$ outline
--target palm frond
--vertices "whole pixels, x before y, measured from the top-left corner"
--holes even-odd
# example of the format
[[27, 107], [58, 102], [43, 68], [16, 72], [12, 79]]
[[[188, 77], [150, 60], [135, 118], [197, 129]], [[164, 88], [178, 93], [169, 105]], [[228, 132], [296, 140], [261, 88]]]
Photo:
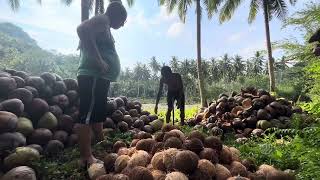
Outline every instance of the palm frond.
[[204, 0], [203, 2], [206, 8], [206, 10], [208, 14], [208, 18], [211, 19], [213, 17], [214, 13], [217, 13], [218, 12], [218, 8], [223, 1], [224, 0]]
[[251, 0], [250, 8], [249, 12], [248, 21], [250, 25], [255, 19], [261, 4], [261, 1], [259, 0]]
[[231, 19], [232, 16], [234, 12], [241, 3], [244, 0], [226, 0], [225, 3], [222, 8], [220, 12], [219, 19], [220, 23], [224, 22]]
[[289, 1], [291, 5], [295, 5], [297, 1], [298, 0], [289, 0]]
[[185, 22], [186, 16], [188, 8], [191, 5], [192, 1], [193, 0], [180, 0], [178, 3], [178, 11], [179, 17], [184, 24]]
[[68, 6], [72, 4], [71, 3], [74, 1], [72, 0], [62, 0], [60, 1]]
[[273, 14], [275, 14], [276, 17], [282, 20], [284, 20], [287, 14], [288, 10], [287, 11], [287, 6], [284, 0], [273, 0], [275, 1], [271, 4], [271, 8], [272, 8], [270, 12]]
[[99, 7], [99, 13], [102, 14], [103, 14], [105, 10], [104, 5], [104, 0], [100, 0]]
[[8, 2], [10, 6], [13, 11], [17, 11], [19, 9], [20, 5], [20, 0], [8, 0]]
[[132, 7], [134, 4], [135, 0], [127, 0], [127, 3], [129, 7]]

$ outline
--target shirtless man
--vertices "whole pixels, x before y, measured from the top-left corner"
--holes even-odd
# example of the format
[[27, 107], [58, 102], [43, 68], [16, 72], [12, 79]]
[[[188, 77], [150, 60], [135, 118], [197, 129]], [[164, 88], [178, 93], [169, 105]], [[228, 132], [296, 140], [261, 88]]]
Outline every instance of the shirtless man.
[[118, 29], [124, 25], [127, 17], [127, 13], [121, 1], [114, 1], [109, 4], [105, 14], [95, 16], [90, 19], [83, 22], [77, 27], [77, 32], [80, 39], [80, 63], [77, 75], [79, 90], [80, 103], [79, 114], [79, 118], [76, 122], [80, 124], [77, 134], [79, 139], [80, 157], [80, 165], [88, 168], [93, 163], [103, 163], [102, 161], [98, 160], [93, 156], [91, 148], [91, 127], [98, 140], [103, 140], [102, 130], [106, 115], [106, 104], [108, 92], [110, 86], [110, 82], [114, 82], [118, 79], [120, 71], [120, 61], [115, 48], [114, 41], [109, 28]]
[[167, 109], [166, 116], [166, 122], [169, 123], [171, 115], [171, 113], [174, 107], [174, 101], [177, 100], [178, 109], [180, 109], [180, 124], [184, 126], [185, 110], [185, 98], [183, 86], [183, 82], [180, 74], [176, 73], [172, 73], [171, 69], [167, 66], [163, 66], [161, 70], [161, 74], [162, 76], [160, 80], [160, 84], [158, 93], [156, 101], [155, 111], [156, 115], [158, 110], [158, 105], [162, 92], [164, 83], [165, 84], [166, 84], [168, 88], [167, 99], [168, 111]]
[[314, 50], [313, 51], [313, 52], [316, 56], [320, 56], [320, 29], [318, 29], [310, 38], [308, 42], [311, 43], [318, 42], [315, 46]]

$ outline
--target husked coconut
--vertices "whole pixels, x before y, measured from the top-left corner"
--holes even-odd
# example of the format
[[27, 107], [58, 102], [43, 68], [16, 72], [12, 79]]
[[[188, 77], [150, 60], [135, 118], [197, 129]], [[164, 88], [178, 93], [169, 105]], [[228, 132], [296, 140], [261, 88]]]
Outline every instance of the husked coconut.
[[94, 163], [89, 167], [88, 172], [88, 174], [90, 178], [91, 179], [95, 180], [96, 179], [100, 176], [104, 175], [105, 173], [106, 175], [106, 172], [103, 164], [99, 163]]
[[232, 159], [233, 161], [237, 161], [240, 162], [241, 161], [240, 158], [240, 151], [234, 147], [230, 147], [229, 150], [231, 151], [232, 155]]
[[158, 170], [152, 170], [151, 172], [154, 180], [165, 180], [166, 176], [165, 172]]
[[223, 164], [231, 164], [232, 160], [232, 153], [228, 147], [227, 146], [223, 146], [223, 148], [221, 152], [220, 153], [219, 162]]
[[115, 153], [110, 153], [106, 155], [103, 160], [104, 161], [104, 165], [107, 172], [111, 172], [114, 171], [115, 163], [116, 160], [119, 156]]
[[175, 137], [171, 137], [167, 139], [164, 144], [164, 148], [168, 149], [169, 148], [174, 148], [181, 149], [182, 147], [182, 142], [179, 138]]
[[146, 151], [140, 150], [136, 152], [135, 152], [130, 159], [128, 163], [128, 166], [134, 168], [132, 167], [141, 166], [146, 167], [150, 162], [151, 158], [149, 154]]
[[223, 145], [222, 141], [218, 138], [214, 136], [208, 136], [210, 137], [205, 138], [204, 145], [205, 147], [214, 149], [219, 152], [222, 150]]
[[188, 139], [196, 138], [200, 140], [201, 140], [202, 143], [204, 143], [205, 138], [204, 133], [203, 135], [200, 131], [196, 130], [194, 130], [188, 135]]
[[19, 166], [15, 168], [14, 168], [9, 171], [2, 177], [0, 178], [3, 180], [37, 180], [35, 171], [31, 168], [27, 166]]
[[219, 157], [216, 151], [211, 148], [204, 148], [200, 153], [199, 155], [200, 159], [206, 159], [208, 160], [214, 164], [218, 163], [219, 161]]
[[231, 164], [231, 168], [229, 169], [232, 175], [235, 176], [239, 175], [245, 177], [247, 177], [248, 173], [246, 167], [239, 162], [237, 161], [233, 161]]
[[115, 172], [119, 173], [120, 172], [126, 167], [130, 159], [131, 158], [127, 155], [122, 155], [118, 157], [115, 162]]
[[203, 144], [201, 140], [197, 138], [193, 138], [190, 140], [186, 140], [184, 143], [185, 150], [186, 149], [192, 151], [197, 154], [198, 154], [204, 149]]
[[144, 167], [138, 166], [136, 167], [134, 167], [131, 171], [129, 175], [130, 179], [131, 180], [153, 180], [153, 176], [151, 172], [151, 171]]
[[122, 141], [118, 141], [114, 143], [116, 144], [113, 145], [113, 150], [114, 152], [118, 152], [118, 150], [122, 147], [127, 147], [125, 143]]
[[188, 180], [188, 177], [184, 174], [180, 172], [174, 171], [176, 172], [172, 172], [168, 174], [167, 173], [165, 180]]
[[174, 166], [174, 159], [177, 153], [179, 152], [178, 149], [174, 148], [169, 148], [171, 149], [168, 149], [162, 152], [164, 153], [163, 156], [163, 162], [167, 170], [168, 171], [169, 171], [173, 170]]
[[153, 147], [156, 142], [155, 140], [150, 138], [151, 139], [141, 139], [141, 140], [137, 142], [136, 146], [135, 146], [137, 150], [143, 150], [150, 153]]
[[200, 159], [198, 163], [198, 169], [203, 172], [207, 173], [210, 177], [214, 177], [216, 173], [216, 170], [214, 165], [208, 160], [204, 159]]
[[189, 176], [189, 180], [201, 180], [205, 179], [208, 180], [212, 180], [212, 177], [206, 172], [201, 171], [198, 169], [197, 169]]
[[155, 154], [155, 153], [163, 150], [164, 148], [164, 143], [162, 142], [158, 142], [155, 144], [154, 145], [151, 151], [151, 154]]
[[184, 173], [188, 174], [192, 174], [195, 170], [197, 168], [198, 164], [199, 157], [193, 152], [188, 150], [184, 150], [186, 151], [182, 151], [178, 152], [174, 158], [174, 169], [175, 169]]
[[216, 177], [215, 175], [216, 180], [225, 180], [232, 176], [230, 172], [227, 168], [220, 164], [217, 164], [215, 165], [216, 169]]
[[164, 152], [158, 152], [157, 154], [156, 152], [152, 158], [151, 163], [154, 169], [158, 170], [165, 171], [166, 169], [165, 165], [163, 161], [164, 156]]

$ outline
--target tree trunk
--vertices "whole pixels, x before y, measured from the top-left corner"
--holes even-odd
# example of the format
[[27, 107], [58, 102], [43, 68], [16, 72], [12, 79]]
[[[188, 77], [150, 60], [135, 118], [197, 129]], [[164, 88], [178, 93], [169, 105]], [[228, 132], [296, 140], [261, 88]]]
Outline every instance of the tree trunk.
[[89, 3], [88, 1], [90, 0], [81, 0], [81, 20], [82, 22], [88, 19], [89, 19]]
[[196, 4], [197, 18], [197, 67], [198, 75], [199, 87], [201, 103], [202, 107], [207, 107], [207, 103], [206, 103], [204, 86], [203, 77], [201, 61], [201, 13], [200, 4], [200, 0], [197, 0]]
[[270, 91], [273, 92], [275, 91], [275, 84], [274, 67], [274, 60], [272, 56], [272, 50], [270, 37], [269, 20], [269, 15], [268, 4], [267, 0], [264, 0], [263, 3], [264, 3], [263, 7], [264, 11], [265, 29], [266, 33], [266, 39], [268, 55], [268, 64], [269, 78], [270, 84], [269, 82], [270, 87]]
[[95, 16], [99, 14], [99, 7], [100, 5], [99, 0], [95, 0]]

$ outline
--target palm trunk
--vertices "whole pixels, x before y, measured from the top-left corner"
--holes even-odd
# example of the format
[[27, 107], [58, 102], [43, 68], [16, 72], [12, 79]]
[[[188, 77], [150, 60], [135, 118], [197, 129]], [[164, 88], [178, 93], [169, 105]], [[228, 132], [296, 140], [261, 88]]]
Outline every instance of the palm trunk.
[[207, 107], [207, 104], [205, 98], [204, 89], [204, 85], [202, 73], [201, 56], [201, 13], [200, 4], [200, 0], [197, 0], [196, 8], [197, 14], [197, 65], [198, 77], [199, 85], [200, 95], [201, 103], [202, 107]]
[[95, 16], [99, 14], [99, 7], [100, 5], [99, 0], [95, 0]]
[[268, 4], [267, 0], [265, 0], [263, 1], [264, 5], [263, 7], [264, 11], [265, 29], [266, 31], [266, 39], [268, 55], [268, 67], [269, 75], [270, 87], [270, 91], [273, 92], [275, 91], [275, 84], [274, 67], [274, 61], [272, 56], [272, 52], [270, 36], [269, 21], [269, 15]]
[[89, 19], [89, 4], [88, 0], [81, 0], [81, 20], [82, 22], [88, 19]]

